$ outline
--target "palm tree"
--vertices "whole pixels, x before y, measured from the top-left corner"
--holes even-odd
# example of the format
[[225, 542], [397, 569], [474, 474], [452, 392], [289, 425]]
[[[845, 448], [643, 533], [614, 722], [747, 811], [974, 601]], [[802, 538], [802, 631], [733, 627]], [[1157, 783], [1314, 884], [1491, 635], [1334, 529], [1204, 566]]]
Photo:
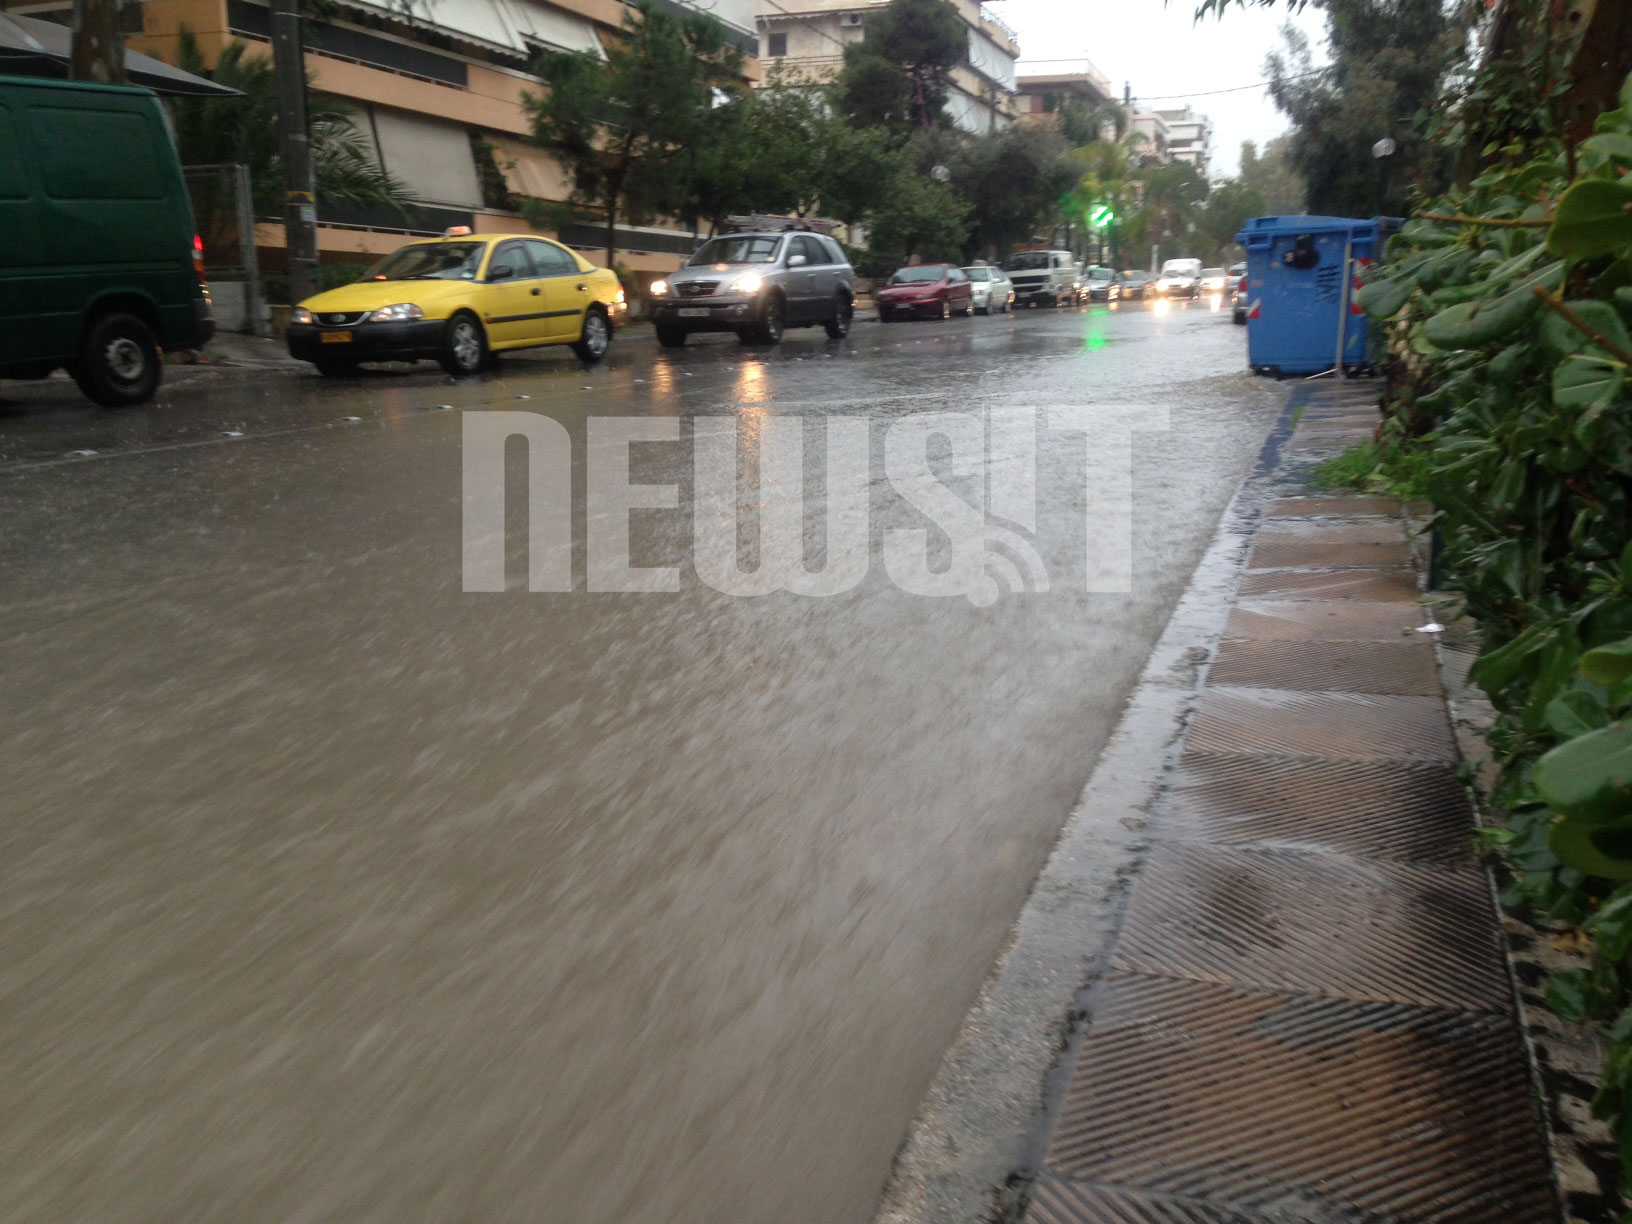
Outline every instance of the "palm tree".
[[[276, 98], [271, 58], [263, 54], [247, 55], [248, 44], [233, 39], [222, 50], [213, 71], [208, 71], [192, 33], [182, 29], [177, 66], [240, 91], [241, 97], [174, 98], [172, 110], [178, 148], [184, 165], [246, 164], [249, 168], [253, 209], [257, 218], [280, 216], [283, 196], [278, 143]], [[409, 202], [408, 190], [378, 163], [368, 140], [353, 122], [354, 109], [336, 98], [312, 93], [308, 103], [308, 124], [318, 205], [404, 209]], [[230, 191], [223, 183], [193, 182], [194, 208], [208, 250], [236, 248], [237, 218]]]

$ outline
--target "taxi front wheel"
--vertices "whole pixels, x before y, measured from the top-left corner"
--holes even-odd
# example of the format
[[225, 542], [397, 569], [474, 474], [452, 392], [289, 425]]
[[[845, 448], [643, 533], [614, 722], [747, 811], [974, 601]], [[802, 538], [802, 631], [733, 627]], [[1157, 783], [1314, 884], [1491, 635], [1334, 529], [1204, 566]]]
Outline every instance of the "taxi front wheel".
[[142, 403], [152, 398], [158, 387], [162, 370], [157, 344], [151, 329], [142, 320], [131, 314], [117, 312], [108, 314], [95, 321], [87, 333], [78, 358], [70, 371], [82, 393], [89, 399], [103, 407], [124, 407]]
[[478, 320], [468, 312], [460, 312], [450, 319], [445, 330], [442, 348], [438, 360], [448, 374], [456, 377], [473, 375], [479, 372], [486, 359], [487, 348], [484, 333]]

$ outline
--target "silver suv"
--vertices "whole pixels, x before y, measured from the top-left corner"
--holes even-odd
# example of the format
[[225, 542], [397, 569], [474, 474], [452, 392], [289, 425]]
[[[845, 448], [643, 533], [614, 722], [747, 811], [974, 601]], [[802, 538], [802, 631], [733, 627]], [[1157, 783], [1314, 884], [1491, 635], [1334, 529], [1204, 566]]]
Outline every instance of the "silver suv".
[[822, 325], [834, 340], [847, 336], [853, 318], [854, 272], [837, 242], [827, 236], [807, 232], [732, 233], [710, 239], [676, 272], [652, 284], [650, 294], [657, 338], [662, 346], [679, 347], [692, 332], [735, 331], [743, 343], [778, 344], [786, 327]]

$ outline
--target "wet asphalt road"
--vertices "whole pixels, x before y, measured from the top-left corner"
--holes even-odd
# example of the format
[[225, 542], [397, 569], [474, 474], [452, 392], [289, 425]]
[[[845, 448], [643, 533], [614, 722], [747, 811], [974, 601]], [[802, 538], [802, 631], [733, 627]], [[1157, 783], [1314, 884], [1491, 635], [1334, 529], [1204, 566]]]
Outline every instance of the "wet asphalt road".
[[[1244, 374], [1243, 332], [1202, 302], [1159, 313], [1139, 307], [858, 328], [840, 345], [803, 330], [772, 352], [711, 338], [672, 355], [632, 338], [593, 371], [554, 351], [459, 385], [424, 367], [342, 383], [283, 373], [176, 381], [153, 407], [115, 415], [83, 406], [66, 386], [0, 385], [0, 1065], [0, 1220], [23, 1222], [444, 1222], [866, 1224], [902, 1133], [1081, 787], [1161, 624], [1271, 424], [1281, 395]], [[527, 593], [520, 526], [511, 533], [510, 591], [461, 591], [460, 408], [540, 411], [567, 426], [581, 487], [589, 415], [737, 419], [748, 450], [768, 417], [840, 413], [873, 421], [872, 532], [921, 524], [876, 468], [883, 427], [927, 411], [1062, 405], [1166, 410], [1170, 427], [1133, 434], [1132, 592], [1087, 594], [1084, 534], [1104, 530], [1118, 448], [1105, 438], [1039, 433], [1035, 546], [1050, 588], [985, 605], [898, 591], [877, 557], [859, 586], [829, 598], [721, 595], [686, 571], [688, 513], [638, 509], [631, 520], [635, 564], [682, 566], [677, 594], [585, 592], [584, 505], [574, 512], [576, 592]], [[637, 446], [635, 480], [689, 482], [685, 442]], [[947, 481], [978, 502], [983, 469], [958, 475], [937, 459]], [[741, 499], [745, 522], [778, 500], [773, 487]]]

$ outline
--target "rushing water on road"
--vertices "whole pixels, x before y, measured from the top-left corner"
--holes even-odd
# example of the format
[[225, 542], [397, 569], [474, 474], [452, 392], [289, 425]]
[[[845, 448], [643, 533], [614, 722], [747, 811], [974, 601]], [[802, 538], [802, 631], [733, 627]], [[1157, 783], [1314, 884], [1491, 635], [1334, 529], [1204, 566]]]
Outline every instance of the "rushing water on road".
[[[1136, 309], [857, 329], [842, 346], [801, 331], [772, 353], [707, 342], [670, 355], [631, 341], [608, 367], [584, 373], [554, 354], [460, 386], [423, 372], [338, 385], [282, 375], [181, 385], [151, 409], [110, 416], [33, 387], [0, 408], [0, 649], [7, 699], [0, 711], [0, 1060], [9, 1068], [0, 1128], [0, 1219], [59, 1222], [538, 1221], [566, 1224], [866, 1224], [900, 1137], [1085, 779], [1154, 638], [1271, 422], [1279, 396], [1243, 375], [1242, 333], [1203, 305], [1159, 315]], [[541, 411], [568, 427], [582, 477], [586, 416], [733, 415], [745, 425], [784, 414], [865, 414], [881, 427], [917, 413], [1007, 405], [1146, 405], [1170, 427], [1133, 435], [1133, 591], [1085, 593], [1083, 524], [1116, 483], [1112, 440], [1039, 434], [1037, 546], [1051, 589], [984, 605], [899, 591], [876, 559], [859, 586], [830, 598], [725, 596], [686, 576], [674, 595], [583, 592], [583, 508], [574, 522], [578, 593], [460, 591], [460, 426], [455, 407]], [[684, 512], [634, 511], [634, 564], [684, 564]], [[676, 443], [635, 447], [636, 480], [689, 480]], [[873, 470], [874, 531], [914, 523]], [[743, 501], [746, 518], [777, 497], [770, 488]]]

